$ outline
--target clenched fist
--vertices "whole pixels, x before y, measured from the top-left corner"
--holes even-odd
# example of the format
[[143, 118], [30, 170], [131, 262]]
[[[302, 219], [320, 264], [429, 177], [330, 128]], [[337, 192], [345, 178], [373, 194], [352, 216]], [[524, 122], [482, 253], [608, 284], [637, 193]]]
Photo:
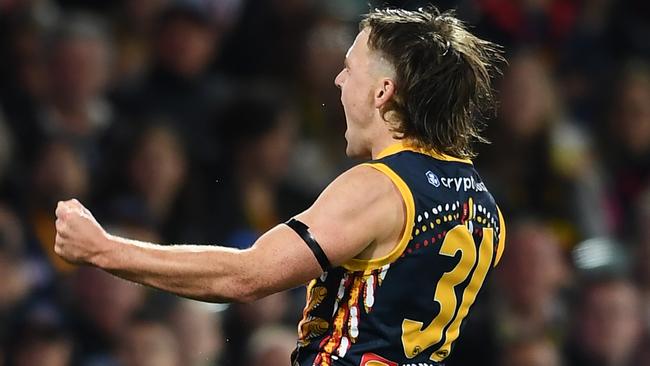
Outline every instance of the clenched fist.
[[106, 250], [107, 237], [108, 235], [95, 219], [89, 210], [84, 207], [78, 200], [72, 199], [73, 200], [59, 202], [56, 209], [56, 236], [54, 249], [56, 253], [68, 262], [79, 264], [93, 264], [93, 260], [100, 254]]

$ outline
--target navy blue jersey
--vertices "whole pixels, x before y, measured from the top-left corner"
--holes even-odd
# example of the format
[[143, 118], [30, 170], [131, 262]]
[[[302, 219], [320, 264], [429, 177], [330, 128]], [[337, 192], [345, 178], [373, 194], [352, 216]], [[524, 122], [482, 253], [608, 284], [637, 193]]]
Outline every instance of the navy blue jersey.
[[353, 259], [341, 266], [328, 271], [308, 285], [304, 316], [299, 325], [299, 339], [293, 362], [293, 366], [370, 366], [439, 365], [449, 354], [460, 333], [461, 327], [490, 270], [497, 265], [504, 248], [505, 226], [501, 213], [470, 161], [397, 144], [387, 149], [368, 165], [386, 174], [401, 192], [406, 208], [406, 226], [402, 239], [386, 257], [369, 260]]

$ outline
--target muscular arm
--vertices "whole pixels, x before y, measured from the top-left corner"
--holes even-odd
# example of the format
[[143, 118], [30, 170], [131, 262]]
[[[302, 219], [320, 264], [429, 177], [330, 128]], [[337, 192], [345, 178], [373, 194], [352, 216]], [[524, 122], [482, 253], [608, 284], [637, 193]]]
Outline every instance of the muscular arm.
[[283, 225], [279, 225], [260, 237], [253, 248], [244, 250], [215, 246], [191, 245], [180, 245], [168, 246], [145, 243], [107, 235], [103, 246], [111, 249], [96, 257], [92, 264], [123, 278], [187, 297], [199, 300], [217, 302], [249, 301], [280, 290], [299, 284], [303, 277], [314, 277], [318, 275], [318, 264], [310, 257], [311, 253], [305, 245], [296, 240], [295, 235], [289, 228]]
[[[57, 209], [57, 237], [55, 247], [56, 252], [68, 261], [94, 265], [126, 279], [194, 299], [217, 302], [248, 301], [303, 284], [323, 272], [313, 254], [298, 235], [285, 225], [281, 224], [262, 235], [250, 249], [238, 250], [215, 246], [178, 245], [164, 246], [124, 239], [106, 233], [87, 210], [76, 200], [60, 203]], [[358, 166], [341, 175], [323, 192], [314, 205], [296, 217], [307, 225], [335, 267], [354, 257], [375, 242], [392, 236], [403, 227], [404, 216], [402, 199], [390, 180], [381, 173], [367, 166]]]

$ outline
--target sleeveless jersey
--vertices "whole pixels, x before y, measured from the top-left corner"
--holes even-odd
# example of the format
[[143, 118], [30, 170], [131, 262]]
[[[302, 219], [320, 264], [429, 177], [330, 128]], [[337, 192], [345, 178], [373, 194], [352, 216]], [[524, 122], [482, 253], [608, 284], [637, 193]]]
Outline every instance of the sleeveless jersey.
[[505, 224], [497, 205], [469, 160], [463, 160], [397, 143], [387, 149], [368, 165], [386, 174], [401, 192], [406, 208], [406, 226], [402, 238], [393, 250], [385, 257], [369, 260], [353, 259], [339, 267], [330, 269], [308, 285], [306, 306], [299, 327], [298, 347], [293, 355], [293, 366], [438, 366], [449, 354], [460, 333], [461, 327], [490, 270], [496, 266], [504, 250]]

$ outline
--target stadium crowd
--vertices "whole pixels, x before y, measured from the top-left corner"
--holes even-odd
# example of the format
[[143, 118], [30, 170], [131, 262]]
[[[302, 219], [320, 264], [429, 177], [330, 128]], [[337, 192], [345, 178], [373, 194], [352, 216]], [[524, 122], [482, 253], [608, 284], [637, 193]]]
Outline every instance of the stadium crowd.
[[[333, 80], [356, 33], [359, 15], [369, 10], [366, 0], [0, 0], [0, 366], [195, 366], [288, 365], [304, 303], [304, 289], [280, 293], [251, 304], [215, 305], [186, 300], [123, 281], [95, 269], [69, 265], [53, 254], [55, 202], [74, 197], [85, 203], [111, 232], [150, 242], [215, 244], [246, 248], [264, 231], [308, 207], [326, 183], [356, 162], [345, 159], [345, 119]], [[492, 143], [480, 146], [475, 164], [508, 220], [508, 234], [505, 257], [473, 311], [447, 365], [559, 366], [650, 366], [650, 3], [644, 0], [443, 0], [434, 3], [442, 9], [455, 8], [480, 36], [503, 45], [509, 62], [495, 83], [501, 104], [498, 116], [487, 120], [485, 134]], [[412, 8], [425, 5], [424, 1], [372, 2], [372, 6], [394, 5]]]

